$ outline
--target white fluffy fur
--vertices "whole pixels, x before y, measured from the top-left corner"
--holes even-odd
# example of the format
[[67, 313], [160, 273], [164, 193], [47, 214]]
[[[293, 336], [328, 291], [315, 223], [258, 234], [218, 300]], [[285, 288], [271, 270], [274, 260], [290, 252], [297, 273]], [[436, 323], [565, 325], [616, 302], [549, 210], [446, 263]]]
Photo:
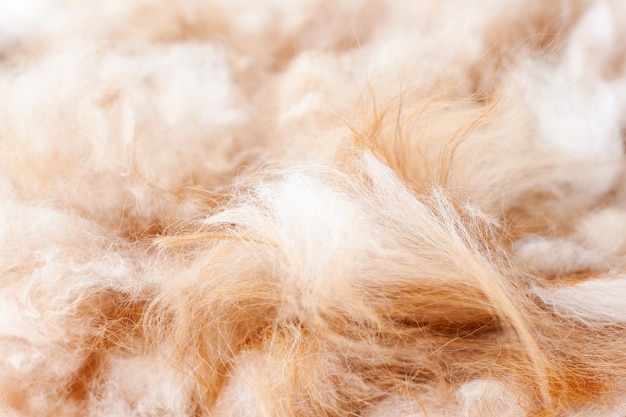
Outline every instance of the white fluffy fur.
[[626, 125], [626, 6], [623, 0], [451, 0], [424, 2], [380, 0], [165, 1], [30, 0], [0, 2], [0, 416], [365, 416], [618, 416], [626, 412], [626, 261], [626, 167], [623, 160]]

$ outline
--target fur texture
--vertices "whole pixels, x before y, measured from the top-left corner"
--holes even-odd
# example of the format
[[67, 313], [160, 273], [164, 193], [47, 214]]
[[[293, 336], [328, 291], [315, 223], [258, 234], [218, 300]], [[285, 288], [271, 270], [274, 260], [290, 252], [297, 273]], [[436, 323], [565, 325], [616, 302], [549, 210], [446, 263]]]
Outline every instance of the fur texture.
[[626, 2], [619, 0], [453, 0], [429, 1], [354, 0], [172, 1], [25, 0], [0, 2], [0, 414], [4, 416], [239, 416], [409, 416], [622, 416], [626, 411], [626, 200], [624, 149], [626, 122]]

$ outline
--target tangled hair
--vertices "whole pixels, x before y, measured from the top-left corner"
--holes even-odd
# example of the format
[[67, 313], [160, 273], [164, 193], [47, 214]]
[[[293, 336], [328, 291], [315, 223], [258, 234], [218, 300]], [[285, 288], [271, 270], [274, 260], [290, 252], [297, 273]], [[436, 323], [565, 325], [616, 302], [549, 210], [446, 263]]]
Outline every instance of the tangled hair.
[[430, 2], [375, 0], [222, 1], [26, 0], [0, 4], [0, 414], [4, 416], [175, 416], [179, 417], [310, 416], [412, 417], [433, 416], [620, 416], [626, 414], [626, 199], [624, 152], [626, 103], [626, 4], [620, 0], [449, 0]]

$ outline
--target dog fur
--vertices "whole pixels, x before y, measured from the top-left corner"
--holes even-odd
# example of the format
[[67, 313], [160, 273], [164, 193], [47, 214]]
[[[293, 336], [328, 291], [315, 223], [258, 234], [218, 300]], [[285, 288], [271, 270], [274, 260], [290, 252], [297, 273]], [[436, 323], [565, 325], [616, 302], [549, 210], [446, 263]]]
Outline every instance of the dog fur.
[[363, 0], [205, 0], [24, 0], [0, 3], [0, 414], [4, 416], [213, 416], [242, 417], [314, 416], [411, 417], [434, 416], [626, 416], [626, 197], [624, 151], [626, 119], [626, 3], [622, 0], [457, 0], [423, 1]]

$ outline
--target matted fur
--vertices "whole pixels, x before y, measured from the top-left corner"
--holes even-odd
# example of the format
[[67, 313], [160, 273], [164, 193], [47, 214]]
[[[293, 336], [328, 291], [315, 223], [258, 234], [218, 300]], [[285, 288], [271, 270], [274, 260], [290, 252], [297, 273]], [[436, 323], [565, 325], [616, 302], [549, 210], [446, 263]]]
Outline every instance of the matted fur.
[[168, 1], [26, 0], [0, 3], [0, 412], [1, 416], [364, 416], [621, 416], [626, 414], [626, 201], [624, 150], [626, 115], [626, 3], [621, 0], [458, 0], [424, 1], [360, 0]]

